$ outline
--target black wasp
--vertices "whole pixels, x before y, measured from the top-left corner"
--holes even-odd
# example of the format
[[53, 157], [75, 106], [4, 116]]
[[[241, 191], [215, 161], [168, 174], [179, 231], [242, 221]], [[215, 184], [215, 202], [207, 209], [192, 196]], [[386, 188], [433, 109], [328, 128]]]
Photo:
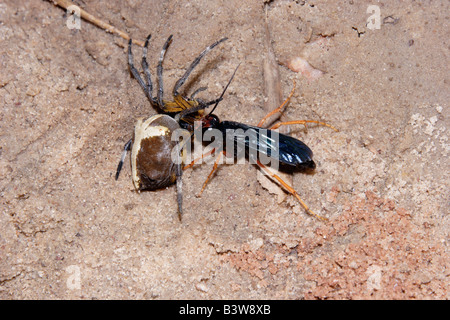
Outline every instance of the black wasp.
[[[311, 120], [298, 120], [282, 122], [276, 124], [269, 129], [261, 128], [265, 121], [272, 115], [280, 111], [288, 103], [294, 92], [294, 88], [288, 97], [281, 106], [271, 112], [263, 118], [257, 126], [253, 126], [233, 121], [220, 121], [219, 117], [213, 113], [221, 100], [223, 95], [219, 98], [211, 112], [200, 118], [203, 134], [211, 130], [216, 130], [221, 138], [222, 143], [217, 144], [219, 151], [212, 170], [202, 187], [200, 194], [204, 191], [207, 183], [217, 168], [222, 155], [227, 156], [227, 149], [232, 151], [234, 158], [239, 152], [244, 152], [246, 157], [259, 167], [264, 172], [290, 193], [294, 195], [308, 213], [325, 221], [326, 219], [312, 212], [292, 186], [287, 183], [269, 167], [261, 162], [261, 157], [269, 158], [271, 164], [275, 163], [277, 169], [286, 170], [290, 172], [301, 170], [313, 170], [316, 166], [312, 158], [313, 154], [312, 150], [304, 143], [297, 139], [287, 135], [273, 131], [283, 125], [287, 125], [313, 123], [329, 127], [336, 131], [339, 131], [327, 123]], [[200, 158], [196, 159], [183, 169], [193, 166], [195, 162], [218, 151], [213, 149]], [[185, 119], [189, 117], [190, 110], [186, 110], [182, 112]], [[234, 76], [234, 73], [224, 91], [224, 93]], [[194, 112], [202, 106], [190, 109]], [[198, 115], [192, 117], [198, 120]], [[231, 145], [229, 149], [227, 147], [231, 142]]]

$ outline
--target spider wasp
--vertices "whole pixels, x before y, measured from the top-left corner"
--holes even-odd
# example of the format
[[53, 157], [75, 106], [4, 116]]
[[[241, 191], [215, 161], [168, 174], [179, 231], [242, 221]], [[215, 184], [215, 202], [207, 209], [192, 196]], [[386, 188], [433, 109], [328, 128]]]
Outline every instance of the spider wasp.
[[[189, 122], [194, 114], [197, 119], [206, 107], [218, 102], [221, 98], [207, 102], [194, 97], [197, 93], [206, 89], [204, 86], [198, 89], [189, 97], [182, 96], [178, 91], [204, 56], [215, 47], [228, 38], [223, 38], [215, 42], [200, 53], [187, 69], [182, 77], [176, 82], [172, 92], [173, 100], [163, 100], [163, 63], [166, 52], [172, 40], [172, 34], [166, 41], [161, 51], [157, 67], [157, 73], [158, 89], [156, 97], [153, 96], [153, 85], [147, 59], [147, 51], [151, 35], [146, 38], [143, 50], [142, 65], [146, 78], [146, 83], [134, 65], [132, 49], [132, 40], [130, 39], [128, 45], [128, 65], [132, 74], [144, 91], [152, 106], [162, 112], [147, 119], [138, 119], [135, 126], [134, 135], [124, 146], [122, 155], [117, 168], [115, 177], [117, 181], [128, 151], [131, 151], [131, 166], [133, 185], [138, 192], [145, 190], [156, 190], [171, 185], [176, 181], [177, 189], [178, 215], [181, 221], [182, 209], [182, 182], [181, 178], [182, 172], [180, 155], [181, 145], [172, 139], [172, 134], [182, 127], [190, 126]], [[185, 120], [182, 115], [183, 110], [190, 110], [191, 117]], [[173, 162], [172, 153], [173, 149], [178, 160]]]
[[[200, 117], [201, 127], [203, 133], [214, 130], [218, 133], [219, 137], [218, 152], [213, 168], [204, 183], [199, 195], [203, 192], [208, 182], [217, 168], [222, 155], [227, 156], [228, 149], [236, 157], [236, 153], [244, 151], [247, 159], [251, 160], [251, 163], [255, 164], [266, 174], [275, 181], [298, 200], [308, 214], [323, 220], [328, 220], [316, 214], [312, 211], [300, 197], [293, 187], [288, 184], [282, 179], [270, 168], [261, 162], [261, 155], [269, 158], [271, 163], [276, 163], [275, 169], [279, 168], [283, 171], [306, 171], [315, 169], [316, 165], [312, 158], [313, 154], [312, 150], [303, 142], [290, 136], [273, 131], [281, 126], [286, 125], [301, 124], [306, 127], [306, 123], [314, 123], [319, 125], [326, 126], [336, 131], [339, 131], [332, 126], [326, 123], [314, 120], [298, 120], [281, 122], [277, 123], [268, 129], [262, 127], [265, 121], [274, 114], [281, 111], [288, 102], [294, 93], [295, 85], [288, 97], [280, 106], [268, 114], [259, 122], [257, 126], [253, 126], [233, 121], [222, 121], [213, 113], [219, 103], [222, 99], [224, 93], [234, 76], [234, 73], [222, 94], [212, 110], [207, 115]], [[207, 156], [217, 153], [217, 148], [213, 149], [194, 160], [182, 170], [192, 167], [197, 161], [202, 159]], [[199, 106], [195, 108], [188, 109], [183, 112], [185, 118], [189, 117], [190, 111], [195, 112], [200, 108], [208, 106]], [[226, 148], [230, 143], [231, 145], [230, 149]]]

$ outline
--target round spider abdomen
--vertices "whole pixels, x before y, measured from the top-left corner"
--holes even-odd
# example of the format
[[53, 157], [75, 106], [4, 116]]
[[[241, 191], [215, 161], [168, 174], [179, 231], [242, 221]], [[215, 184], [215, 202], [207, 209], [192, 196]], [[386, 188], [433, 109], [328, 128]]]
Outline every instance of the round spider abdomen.
[[176, 146], [177, 142], [171, 140], [172, 134], [175, 130], [180, 128], [177, 122], [171, 116], [159, 114], [151, 117], [145, 120], [141, 119], [138, 120], [135, 127], [131, 157], [132, 177], [135, 188], [139, 191], [144, 190], [153, 190], [165, 187], [173, 184], [176, 180], [176, 166], [171, 157], [172, 151]]

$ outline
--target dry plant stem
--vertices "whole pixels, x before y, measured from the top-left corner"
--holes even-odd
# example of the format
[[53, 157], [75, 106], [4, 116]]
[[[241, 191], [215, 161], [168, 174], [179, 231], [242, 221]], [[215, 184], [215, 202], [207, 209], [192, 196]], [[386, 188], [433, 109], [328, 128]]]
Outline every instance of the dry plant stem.
[[[266, 127], [269, 126], [279, 119], [283, 117], [282, 113], [271, 111], [278, 110], [281, 104], [282, 106], [283, 98], [281, 84], [281, 79], [278, 67], [278, 63], [272, 47], [272, 40], [269, 28], [269, 23], [267, 17], [267, 9], [265, 15], [265, 31], [264, 40], [266, 52], [263, 63], [264, 87], [264, 93], [265, 99], [263, 108], [267, 116], [260, 121], [261, 126], [264, 121], [266, 125]], [[285, 200], [287, 195], [279, 185], [265, 175], [258, 171], [257, 178], [260, 184], [270, 192], [276, 194], [279, 202], [280, 203]], [[280, 176], [292, 186], [293, 181], [293, 176], [281, 172], [277, 172]], [[286, 126], [281, 128], [282, 133], [288, 133], [289, 128]]]
[[[264, 59], [263, 65], [264, 83], [264, 93], [265, 97], [264, 106], [264, 110], [266, 114], [279, 107], [283, 101], [282, 97], [282, 93], [280, 76], [278, 68], [278, 64], [275, 57], [271, 43], [271, 38], [268, 23], [266, 18], [265, 27], [265, 39], [266, 55]], [[279, 113], [275, 115], [270, 113], [269, 119], [264, 119], [269, 121], [267, 121], [267, 125], [271, 124], [280, 118], [281, 114]]]
[[[118, 35], [124, 39], [129, 40], [130, 36], [126, 33], [97, 18], [84, 10], [80, 8], [80, 12], [81, 18], [106, 31]], [[75, 5], [72, 1], [66, 0], [52, 0], [53, 3], [67, 10], [70, 6]], [[138, 40], [132, 39], [133, 43], [142, 47], [144, 46], [144, 42]]]

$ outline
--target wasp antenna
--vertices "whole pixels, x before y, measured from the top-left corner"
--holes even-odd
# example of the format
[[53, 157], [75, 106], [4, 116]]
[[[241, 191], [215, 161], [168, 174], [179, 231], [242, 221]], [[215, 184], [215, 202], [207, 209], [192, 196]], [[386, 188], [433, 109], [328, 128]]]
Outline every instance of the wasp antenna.
[[233, 79], [240, 65], [240, 63], [239, 63], [233, 73], [229, 81], [225, 87], [221, 95], [217, 100], [216, 104], [215, 105], [209, 114], [210, 116], [214, 110], [215, 110], [219, 103], [222, 99], [225, 93]]

